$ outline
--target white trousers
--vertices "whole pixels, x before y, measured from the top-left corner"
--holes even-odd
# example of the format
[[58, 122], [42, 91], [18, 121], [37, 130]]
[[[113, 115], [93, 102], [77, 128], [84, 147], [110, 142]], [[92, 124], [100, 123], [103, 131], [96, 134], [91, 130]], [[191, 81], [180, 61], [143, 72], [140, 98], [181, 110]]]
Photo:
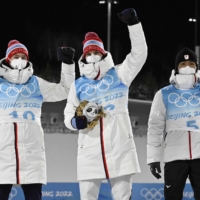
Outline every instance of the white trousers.
[[[127, 176], [123, 176], [111, 179], [108, 181], [111, 187], [111, 191], [113, 199], [114, 200], [130, 200], [131, 198], [132, 180], [132, 175], [125, 175]], [[95, 179], [91, 180], [88, 180], [80, 181], [79, 184], [81, 200], [96, 200], [98, 199], [99, 191], [102, 180], [103, 179]]]

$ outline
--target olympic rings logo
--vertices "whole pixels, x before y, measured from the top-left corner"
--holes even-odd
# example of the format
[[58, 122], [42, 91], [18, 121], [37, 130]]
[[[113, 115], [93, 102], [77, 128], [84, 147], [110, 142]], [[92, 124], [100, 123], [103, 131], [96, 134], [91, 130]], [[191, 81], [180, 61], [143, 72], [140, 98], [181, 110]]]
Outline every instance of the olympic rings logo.
[[17, 195], [17, 190], [14, 188], [13, 187], [9, 195], [9, 199], [7, 200], [12, 200], [13, 197]]
[[13, 98], [18, 96], [20, 94], [24, 97], [30, 97], [32, 93], [33, 94], [36, 90], [35, 85], [33, 83], [29, 83], [25, 85], [24, 85], [20, 88], [18, 88], [14, 85], [16, 84], [12, 84], [5, 82], [4, 82], [0, 84], [0, 92], [4, 93], [5, 94], [9, 97]]
[[82, 85], [79, 90], [80, 91], [83, 93], [88, 94], [86, 95], [91, 96], [96, 93], [97, 90], [102, 91], [100, 92], [109, 90], [110, 86], [113, 82], [113, 77], [109, 75], [106, 75], [104, 79], [103, 79], [96, 85], [89, 84], [87, 83]]
[[164, 190], [165, 189], [161, 188], [158, 190], [154, 188], [151, 188], [149, 191], [147, 188], [143, 188], [140, 192], [141, 195], [147, 200], [161, 200], [164, 196]]
[[195, 92], [197, 93], [192, 94], [189, 92], [186, 92], [182, 93], [179, 97], [179, 94], [175, 93], [171, 93], [168, 97], [168, 101], [172, 104], [174, 104], [178, 107], [184, 107], [188, 105], [189, 103], [192, 106], [196, 106], [200, 105], [200, 92]]

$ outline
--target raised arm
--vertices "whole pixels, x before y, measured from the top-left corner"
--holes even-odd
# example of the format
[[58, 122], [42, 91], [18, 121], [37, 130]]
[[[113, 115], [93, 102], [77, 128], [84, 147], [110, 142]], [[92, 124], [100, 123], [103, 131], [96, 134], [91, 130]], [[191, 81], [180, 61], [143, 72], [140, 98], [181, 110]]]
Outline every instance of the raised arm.
[[61, 78], [60, 83], [56, 84], [57, 83], [51, 83], [42, 79], [37, 77], [42, 95], [43, 95], [44, 101], [51, 102], [60, 101], [66, 99], [68, 96], [71, 84], [72, 84], [75, 79], [75, 64], [73, 61], [75, 51], [73, 48], [69, 47], [61, 47], [63, 48], [58, 48], [58, 54], [62, 61]]
[[147, 57], [147, 47], [145, 38], [141, 23], [139, 21], [136, 12], [133, 8], [131, 8], [123, 11], [119, 14], [118, 15], [121, 20], [128, 25], [129, 34], [131, 42], [131, 52], [127, 55], [125, 59], [121, 65], [117, 65], [116, 67], [118, 74], [119, 77], [125, 85], [129, 86], [141, 69], [145, 62]]

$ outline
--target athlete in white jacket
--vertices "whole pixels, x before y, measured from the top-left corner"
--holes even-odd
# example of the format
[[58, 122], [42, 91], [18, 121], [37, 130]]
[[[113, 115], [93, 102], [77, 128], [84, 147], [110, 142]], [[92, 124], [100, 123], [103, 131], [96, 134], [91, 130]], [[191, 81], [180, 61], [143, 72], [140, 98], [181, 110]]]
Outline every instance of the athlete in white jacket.
[[33, 75], [33, 67], [31, 62], [29, 62], [29, 56], [27, 48], [17, 40], [13, 40], [8, 43], [8, 48], [6, 52], [6, 57], [0, 61], [0, 200], [7, 200], [13, 184], [20, 184], [24, 192], [25, 198], [27, 200], [42, 200], [42, 184], [46, 184], [46, 165], [44, 139], [44, 135], [41, 123], [41, 111], [42, 103], [47, 101], [52, 102], [64, 100], [68, 97], [70, 86], [75, 78], [73, 58], [74, 56], [74, 50], [71, 48], [60, 48], [58, 49], [60, 56], [63, 61], [62, 66], [61, 79], [59, 84], [51, 83]]
[[[79, 61], [79, 66], [81, 77], [72, 84], [64, 114], [65, 114], [65, 123], [68, 128], [72, 130], [79, 130], [77, 163], [78, 167], [78, 177], [80, 189], [81, 200], [90, 200], [97, 199], [101, 181], [105, 179], [109, 180], [112, 189], [113, 199], [118, 200], [128, 200], [131, 196], [132, 174], [139, 173], [140, 169], [129, 116], [128, 107], [128, 90], [131, 83], [144, 64], [147, 56], [147, 48], [145, 39], [141, 24], [138, 20], [136, 13], [134, 9], [127, 9], [118, 15], [122, 21], [128, 24], [128, 28], [132, 47], [130, 52], [122, 64], [115, 67], [110, 53], [105, 51], [101, 40], [96, 33], [92, 32], [87, 33], [83, 42], [83, 54]], [[99, 112], [104, 114], [92, 125], [94, 119], [93, 116]], [[83, 114], [79, 116], [77, 110], [80, 105], [84, 105]], [[86, 105], [83, 104], [84, 100], [88, 101]], [[103, 111], [99, 108], [103, 106]]]
[[[197, 56], [192, 50], [185, 48], [177, 54], [175, 64], [175, 70], [173, 70], [170, 80], [171, 85], [163, 88], [156, 93], [152, 105], [148, 124], [147, 147], [147, 162], [150, 166], [150, 169], [153, 175], [157, 178], [161, 177], [159, 173], [161, 173], [160, 164], [162, 153], [162, 146], [164, 149], [164, 160], [165, 166], [164, 173], [165, 185], [164, 192], [166, 200], [181, 200], [183, 197], [183, 190], [188, 176], [194, 191], [194, 196], [196, 200], [200, 200], [200, 123], [200, 90], [198, 70], [198, 61]], [[163, 146], [161, 144], [163, 140]]]

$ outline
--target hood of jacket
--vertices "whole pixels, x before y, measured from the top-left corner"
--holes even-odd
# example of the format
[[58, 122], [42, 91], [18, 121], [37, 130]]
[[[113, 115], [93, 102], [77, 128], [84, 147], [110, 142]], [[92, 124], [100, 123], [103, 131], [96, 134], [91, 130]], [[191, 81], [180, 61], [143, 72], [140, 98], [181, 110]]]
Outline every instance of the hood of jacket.
[[[170, 84], [172, 84], [176, 86], [177, 88], [178, 86], [176, 79], [175, 70], [172, 70], [171, 75], [169, 80]], [[194, 77], [195, 75], [195, 82], [194, 86], [199, 83], [200, 83], [200, 70], [199, 70], [195, 73]]]
[[31, 62], [29, 60], [28, 62], [28, 66], [23, 69], [19, 70], [17, 69], [13, 69], [7, 65], [6, 66], [5, 59], [6, 58], [4, 58], [0, 60], [0, 76], [12, 83], [17, 84], [22, 84], [27, 82], [29, 78], [33, 75], [33, 66]]

